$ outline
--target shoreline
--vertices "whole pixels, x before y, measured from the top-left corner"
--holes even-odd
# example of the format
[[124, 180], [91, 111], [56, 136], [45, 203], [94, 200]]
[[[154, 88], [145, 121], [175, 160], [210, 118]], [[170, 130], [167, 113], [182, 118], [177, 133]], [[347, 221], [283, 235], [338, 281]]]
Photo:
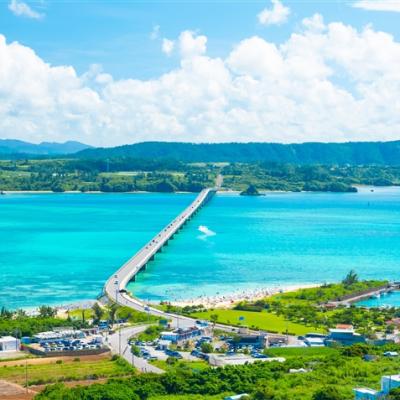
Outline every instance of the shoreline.
[[317, 283], [311, 284], [302, 284], [278, 285], [253, 289], [243, 289], [225, 293], [207, 296], [202, 296], [176, 301], [150, 301], [151, 304], [157, 304], [164, 303], [179, 307], [196, 306], [202, 305], [205, 309], [216, 308], [230, 308], [236, 304], [245, 301], [255, 301], [263, 299], [279, 293], [283, 293], [295, 291], [302, 289], [314, 288], [322, 285], [322, 283]]
[[[73, 190], [61, 192], [54, 192], [50, 190], [4, 190], [0, 192], [4, 195], [25, 194], [96, 194], [195, 194], [199, 192], [188, 192], [184, 191], [168, 192], [139, 191], [119, 192], [113, 192], [91, 191], [82, 192], [78, 190]], [[281, 190], [266, 190], [260, 189], [260, 193], [265, 194], [278, 194], [301, 193], [330, 193], [345, 194], [350, 192], [338, 192], [316, 191], [301, 191], [297, 192]], [[382, 186], [365, 185], [359, 184], [355, 184], [354, 187], [361, 190], [361, 194], [366, 192], [364, 191], [373, 190], [396, 188], [400, 185]], [[240, 195], [241, 191], [239, 190], [227, 189], [217, 190], [217, 194], [230, 195]], [[357, 194], [357, 192], [351, 192], [349, 193]]]

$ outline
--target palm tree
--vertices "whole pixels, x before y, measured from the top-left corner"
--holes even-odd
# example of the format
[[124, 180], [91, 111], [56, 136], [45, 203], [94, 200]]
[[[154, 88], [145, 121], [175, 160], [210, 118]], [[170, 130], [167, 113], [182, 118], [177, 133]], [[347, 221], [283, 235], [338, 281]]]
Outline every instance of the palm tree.
[[343, 280], [342, 282], [345, 287], [347, 287], [351, 286], [359, 281], [358, 275], [357, 274], [354, 270], [350, 270], [349, 272]]
[[103, 310], [102, 309], [96, 301], [92, 308], [94, 316], [94, 322], [97, 323], [101, 320], [103, 314]]
[[114, 324], [117, 311], [119, 307], [116, 303], [112, 303], [108, 308], [109, 318], [112, 324]]

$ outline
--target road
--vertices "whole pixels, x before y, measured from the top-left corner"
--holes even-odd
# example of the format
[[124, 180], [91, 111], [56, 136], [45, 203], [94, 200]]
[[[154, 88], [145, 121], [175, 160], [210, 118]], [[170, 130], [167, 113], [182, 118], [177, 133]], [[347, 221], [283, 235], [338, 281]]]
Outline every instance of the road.
[[104, 290], [108, 297], [113, 301], [120, 305], [127, 306], [140, 311], [171, 320], [173, 325], [177, 327], [182, 327], [193, 326], [193, 319], [166, 313], [147, 305], [139, 299], [130, 296], [126, 289], [127, 284], [142, 270], [145, 269], [147, 263], [153, 259], [154, 257], [183, 226], [208, 200], [215, 192], [215, 188], [209, 188], [201, 191], [192, 203], [168, 225], [162, 230], [130, 259], [112, 276], [108, 280], [105, 285]]
[[108, 336], [107, 342], [110, 346], [113, 354], [119, 354], [126, 360], [136, 368], [143, 372], [150, 372], [158, 374], [164, 373], [165, 371], [154, 366], [147, 362], [144, 358], [133, 356], [130, 350], [130, 346], [128, 342], [131, 337], [142, 332], [146, 329], [148, 325], [144, 325], [140, 326], [123, 328], [113, 334]]

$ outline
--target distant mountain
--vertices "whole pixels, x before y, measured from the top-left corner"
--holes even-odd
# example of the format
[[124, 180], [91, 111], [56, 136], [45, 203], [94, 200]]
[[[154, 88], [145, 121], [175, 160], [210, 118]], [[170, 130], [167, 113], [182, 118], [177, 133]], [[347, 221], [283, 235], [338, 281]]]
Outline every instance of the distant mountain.
[[87, 149], [92, 147], [76, 141], [68, 141], [64, 143], [47, 142], [43, 142], [39, 144], [35, 144], [18, 140], [6, 139], [0, 139], [0, 154], [2, 155], [15, 154], [44, 155], [62, 155], [71, 154]]
[[275, 143], [231, 143], [209, 144], [196, 144], [175, 142], [147, 142], [110, 148], [97, 148], [87, 149], [77, 153], [74, 157], [101, 159], [123, 157], [147, 159], [172, 159], [187, 162], [243, 162], [266, 161], [284, 163], [307, 164], [347, 164], [360, 165], [365, 164], [400, 165], [400, 140], [390, 142], [364, 142], [330, 143], [279, 144]]

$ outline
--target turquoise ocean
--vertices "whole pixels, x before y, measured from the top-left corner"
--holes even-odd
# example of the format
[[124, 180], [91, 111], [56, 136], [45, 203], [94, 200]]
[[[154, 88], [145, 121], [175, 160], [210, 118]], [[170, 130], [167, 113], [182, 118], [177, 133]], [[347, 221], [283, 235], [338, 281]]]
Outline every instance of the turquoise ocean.
[[[296, 284], [338, 281], [351, 269], [355, 269], [362, 278], [372, 278], [400, 280], [400, 188], [377, 188], [372, 191], [366, 188], [357, 193], [271, 193], [261, 197], [246, 197], [230, 194], [219, 194], [190, 221], [129, 288], [138, 296], [146, 300], [183, 299], [244, 289]], [[93, 299], [100, 293], [105, 280], [127, 259], [195, 198], [193, 194], [11, 194], [0, 197], [0, 305], [12, 308], [36, 306], [42, 304], [68, 304], [80, 300]]]

